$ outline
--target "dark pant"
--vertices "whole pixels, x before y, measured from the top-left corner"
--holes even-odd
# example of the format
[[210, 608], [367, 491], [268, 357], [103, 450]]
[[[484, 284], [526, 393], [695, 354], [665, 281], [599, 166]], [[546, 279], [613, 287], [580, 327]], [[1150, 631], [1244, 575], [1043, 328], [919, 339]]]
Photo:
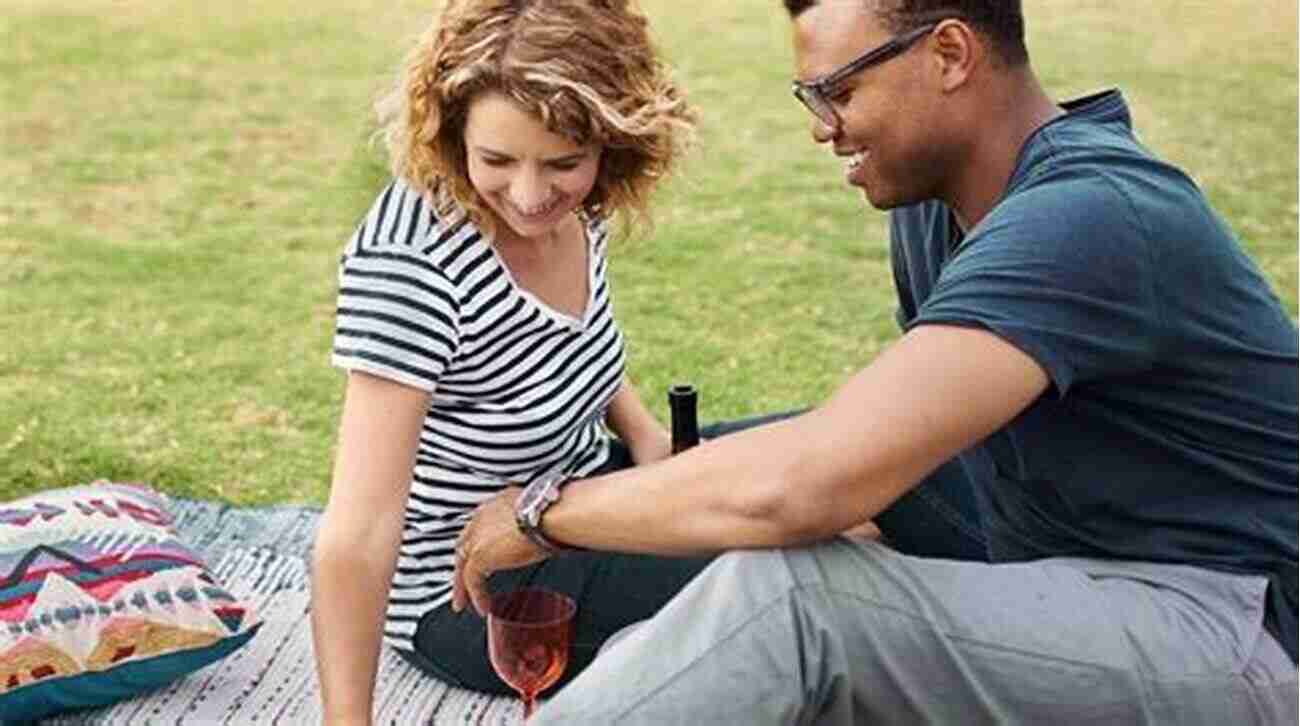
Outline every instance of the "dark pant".
[[[598, 552], [580, 552], [554, 557], [524, 568], [496, 573], [489, 578], [489, 589], [496, 593], [532, 584], [568, 594], [578, 603], [574, 642], [565, 674], [551, 690], [561, 688], [589, 664], [607, 638], [627, 625], [650, 618], [714, 558], [708, 557], [679, 558]], [[986, 547], [968, 480], [956, 461], [946, 464], [874, 520], [891, 546], [909, 554], [973, 560], [987, 560]], [[457, 614], [447, 604], [429, 611], [420, 621], [414, 640], [416, 652], [401, 653], [412, 663], [441, 680], [455, 686], [507, 696], [515, 692], [495, 674], [487, 655], [486, 622], [470, 607]], [[701, 430], [702, 437], [712, 438], [795, 415], [797, 411], [716, 424]], [[614, 441], [609, 461], [597, 474], [633, 466], [626, 447]]]

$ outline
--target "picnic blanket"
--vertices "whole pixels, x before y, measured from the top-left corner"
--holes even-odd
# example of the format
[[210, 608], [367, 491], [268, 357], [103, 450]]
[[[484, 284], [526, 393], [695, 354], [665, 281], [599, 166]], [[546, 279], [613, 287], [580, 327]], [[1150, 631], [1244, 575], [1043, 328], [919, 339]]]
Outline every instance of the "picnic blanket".
[[[171, 506], [181, 537], [202, 553], [218, 578], [236, 595], [251, 602], [265, 620], [261, 630], [247, 645], [230, 656], [158, 691], [107, 707], [41, 720], [41, 726], [121, 726], [286, 724], [296, 726], [321, 722], [309, 617], [309, 553], [321, 511], [305, 507], [237, 508], [213, 502], [176, 499]], [[509, 726], [523, 723], [521, 702], [450, 687], [424, 675], [387, 648], [382, 653], [375, 695], [376, 723], [395, 726], [441, 724]]]

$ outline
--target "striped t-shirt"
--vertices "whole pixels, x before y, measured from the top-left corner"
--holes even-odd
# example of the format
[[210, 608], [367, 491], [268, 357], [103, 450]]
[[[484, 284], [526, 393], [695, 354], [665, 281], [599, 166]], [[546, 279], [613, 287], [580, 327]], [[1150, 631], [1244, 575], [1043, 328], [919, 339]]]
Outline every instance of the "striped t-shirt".
[[587, 224], [589, 293], [585, 314], [578, 320], [551, 308], [517, 285], [488, 240], [462, 213], [440, 219], [418, 193], [398, 179], [382, 192], [348, 243], [341, 260], [333, 364], [346, 369], [363, 371], [431, 392], [431, 401], [421, 432], [396, 571], [389, 597], [384, 639], [395, 647], [409, 649], [420, 616], [449, 600], [455, 540], [474, 507], [509, 484], [524, 485], [544, 475], [563, 473], [578, 477], [591, 473], [608, 458], [608, 443], [603, 424], [606, 407], [622, 381], [624, 362], [623, 338], [613, 319], [606, 278], [606, 224]]

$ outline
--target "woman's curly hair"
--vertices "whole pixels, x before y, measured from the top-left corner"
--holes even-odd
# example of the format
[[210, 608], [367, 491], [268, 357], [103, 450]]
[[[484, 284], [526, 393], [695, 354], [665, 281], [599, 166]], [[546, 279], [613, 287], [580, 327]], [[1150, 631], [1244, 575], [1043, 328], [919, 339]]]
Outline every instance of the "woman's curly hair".
[[659, 58], [649, 36], [646, 19], [630, 0], [448, 0], [436, 22], [424, 33], [406, 59], [397, 85], [377, 106], [393, 173], [415, 187], [444, 215], [462, 207], [474, 222], [490, 231], [494, 220], [469, 180], [463, 129], [471, 102], [484, 91], [500, 92], [537, 116], [548, 130], [581, 145], [594, 144], [604, 147], [597, 178], [580, 211], [590, 219], [621, 216], [625, 231], [637, 226], [649, 227], [648, 199], [654, 185], [669, 172], [693, 136], [695, 116]]

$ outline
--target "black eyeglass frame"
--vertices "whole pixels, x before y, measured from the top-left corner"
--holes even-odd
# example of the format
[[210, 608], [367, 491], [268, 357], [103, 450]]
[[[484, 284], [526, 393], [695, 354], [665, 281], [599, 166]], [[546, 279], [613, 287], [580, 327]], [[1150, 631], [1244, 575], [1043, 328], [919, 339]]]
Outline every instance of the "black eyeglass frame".
[[887, 61], [907, 50], [920, 39], [934, 30], [943, 21], [935, 21], [898, 35], [878, 46], [867, 51], [839, 68], [810, 81], [792, 80], [792, 93], [820, 121], [832, 130], [838, 130], [842, 122], [827, 95], [828, 91], [845, 79], [867, 68]]

